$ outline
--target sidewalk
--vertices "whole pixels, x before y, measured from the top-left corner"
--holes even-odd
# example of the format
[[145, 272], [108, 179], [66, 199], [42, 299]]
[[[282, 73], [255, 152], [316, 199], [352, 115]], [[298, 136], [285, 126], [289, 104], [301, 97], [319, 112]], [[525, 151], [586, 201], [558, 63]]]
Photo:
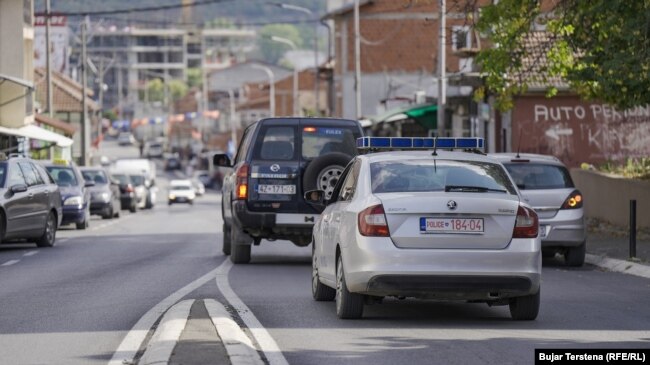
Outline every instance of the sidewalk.
[[[587, 252], [594, 255], [623, 260], [629, 260], [629, 232], [627, 227], [616, 226], [611, 224], [593, 219], [588, 219], [587, 222], [588, 227]], [[632, 261], [650, 266], [650, 229], [641, 229], [637, 231], [636, 258]]]

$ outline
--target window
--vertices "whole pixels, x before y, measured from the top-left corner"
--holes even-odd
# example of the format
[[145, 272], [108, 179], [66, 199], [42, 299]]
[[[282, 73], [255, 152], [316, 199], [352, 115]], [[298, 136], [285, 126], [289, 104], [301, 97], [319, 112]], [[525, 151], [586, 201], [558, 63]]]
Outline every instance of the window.
[[22, 171], [17, 164], [11, 164], [9, 169], [8, 174], [7, 186], [10, 187], [17, 185], [26, 185], [26, 182]]
[[27, 162], [19, 162], [18, 164], [23, 173], [23, 175], [28, 186], [34, 186], [39, 185], [44, 183], [39, 173], [35, 169], [31, 163]]
[[407, 160], [405, 161], [395, 161], [377, 162], [370, 164], [372, 193], [410, 192], [441, 192], [450, 187], [472, 187], [480, 189], [499, 190], [513, 194], [517, 194], [506, 173], [499, 165], [484, 162], [441, 160]]
[[338, 152], [354, 156], [357, 154], [355, 138], [360, 137], [358, 130], [351, 127], [304, 127], [302, 133], [302, 155], [304, 159], [311, 159], [332, 152]]
[[461, 49], [470, 48], [472, 47], [471, 40], [471, 32], [469, 26], [452, 26], [452, 50], [456, 51]]
[[51, 166], [47, 167], [48, 172], [52, 175], [58, 186], [77, 186], [78, 182], [74, 172], [71, 168], [67, 167]]
[[293, 160], [295, 152], [294, 137], [294, 128], [289, 126], [271, 126], [261, 130], [259, 135], [264, 137], [263, 138], [256, 154], [260, 159], [267, 160]]
[[7, 168], [7, 164], [5, 163], [0, 163], [0, 187], [3, 186], [4, 186], [5, 179], [7, 174], [6, 175]]
[[525, 163], [518, 164], [510, 163], [504, 165], [519, 188], [522, 190], [549, 189], [554, 189], [573, 188], [574, 185], [567, 169], [563, 166], [532, 163]]
[[341, 187], [340, 195], [338, 201], [349, 201], [353, 198], [358, 177], [361, 165], [360, 161], [355, 161], [351, 169]]
[[97, 185], [105, 185], [109, 182], [106, 176], [103, 171], [99, 170], [84, 170], [86, 171], [82, 171], [82, 173], [84, 180], [89, 181], [93, 181]]
[[235, 164], [236, 164], [245, 160], [246, 156], [246, 151], [247, 151], [250, 144], [250, 141], [252, 138], [254, 128], [252, 127], [248, 127], [245, 131], [240, 143], [235, 160]]

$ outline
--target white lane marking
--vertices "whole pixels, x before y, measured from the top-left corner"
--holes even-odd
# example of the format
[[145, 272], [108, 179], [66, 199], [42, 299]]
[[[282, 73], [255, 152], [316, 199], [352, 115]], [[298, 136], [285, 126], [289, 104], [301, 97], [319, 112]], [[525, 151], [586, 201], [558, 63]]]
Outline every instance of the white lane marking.
[[173, 293], [157, 304], [142, 316], [127, 334], [124, 338], [111, 359], [108, 363], [110, 365], [116, 365], [133, 364], [136, 355], [148, 333], [159, 317], [170, 307], [191, 292], [200, 287], [209, 281], [214, 279], [219, 269], [217, 268], [190, 283]]
[[234, 320], [221, 303], [213, 299], [205, 299], [204, 304], [209, 315], [226, 349], [232, 365], [262, 365], [264, 364], [260, 357], [258, 352], [251, 340]]
[[6, 266], [10, 266], [15, 264], [21, 261], [19, 260], [11, 260], [9, 261], [8, 261], [0, 265], [0, 266], [4, 267]]
[[30, 251], [24, 254], [23, 256], [27, 257], [32, 256], [40, 252], [36, 250], [34, 251]]
[[228, 258], [217, 268], [218, 271], [216, 279], [217, 286], [224, 297], [232, 307], [236, 309], [239, 315], [248, 328], [260, 347], [260, 349], [265, 355], [270, 365], [288, 365], [288, 362], [280, 350], [277, 344], [269, 333], [262, 325], [252, 312], [243, 302], [232, 289], [229, 284], [228, 274], [233, 265]]
[[142, 357], [138, 363], [142, 365], [165, 364], [169, 362], [173, 351], [187, 323], [191, 308], [195, 300], [191, 299], [182, 301], [174, 305], [166, 312], [151, 339]]

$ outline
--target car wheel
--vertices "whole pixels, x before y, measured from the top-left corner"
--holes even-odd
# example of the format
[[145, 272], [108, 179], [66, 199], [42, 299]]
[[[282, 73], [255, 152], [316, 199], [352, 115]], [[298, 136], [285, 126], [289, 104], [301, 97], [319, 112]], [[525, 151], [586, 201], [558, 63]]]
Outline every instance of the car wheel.
[[310, 162], [305, 171], [303, 178], [303, 187], [304, 191], [314, 190], [316, 189], [325, 191], [325, 200], [329, 199], [331, 196], [338, 180], [352, 156], [343, 153], [335, 152], [320, 156]]
[[235, 264], [246, 264], [250, 262], [251, 258], [251, 242], [246, 241], [252, 241], [251, 237], [249, 236], [238, 228], [233, 226], [232, 225], [230, 231], [231, 241], [230, 248], [231, 252], [230, 259]]
[[84, 221], [80, 223], [76, 223], [76, 229], [79, 230], [84, 230], [89, 227], [89, 214], [86, 212], [84, 219]]
[[137, 205], [135, 204], [133, 204], [129, 209], [130, 212], [132, 213], [136, 213], [137, 209]]
[[335, 299], [336, 295], [336, 290], [325, 285], [320, 282], [318, 272], [317, 259], [315, 253], [315, 243], [312, 243], [312, 293], [314, 301], [331, 301]]
[[111, 205], [107, 214], [103, 215], [102, 214], [102, 219], [112, 219], [114, 216], [114, 210], [112, 205]]
[[55, 243], [57, 224], [56, 217], [53, 212], [50, 212], [47, 218], [45, 230], [42, 236], [35, 242], [38, 247], [53, 247]]
[[568, 266], [575, 267], [579, 267], [583, 266], [585, 260], [586, 250], [586, 241], [580, 245], [575, 247], [568, 248], [565, 253], [565, 261]]
[[231, 228], [225, 222], [222, 229], [223, 230], [222, 241], [222, 250], [223, 254], [227, 256], [231, 254]]
[[515, 320], [535, 320], [538, 316], [540, 305], [540, 295], [541, 289], [534, 294], [526, 296], [519, 297], [511, 299], [509, 306], [512, 319]]
[[345, 279], [345, 275], [341, 256], [340, 255], [337, 261], [336, 276], [336, 312], [338, 317], [342, 319], [358, 319], [362, 317], [364, 306], [364, 300], [363, 295], [349, 292]]

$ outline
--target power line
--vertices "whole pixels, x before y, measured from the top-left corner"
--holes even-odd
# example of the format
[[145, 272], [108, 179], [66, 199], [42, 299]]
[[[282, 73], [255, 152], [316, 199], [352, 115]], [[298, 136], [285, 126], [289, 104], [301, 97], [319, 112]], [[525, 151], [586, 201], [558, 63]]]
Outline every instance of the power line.
[[84, 16], [107, 15], [129, 14], [134, 13], [157, 11], [199, 6], [227, 2], [233, 2], [236, 0], [196, 0], [192, 3], [188, 3], [174, 4], [154, 6], [134, 8], [110, 10], [89, 11], [81, 12], [54, 12], [58, 15], [67, 16]]
[[[205, 21], [200, 23], [196, 22], [189, 23], [169, 21], [162, 21], [138, 19], [131, 19], [112, 17], [102, 17], [100, 19], [129, 23], [140, 24], [161, 25], [165, 26], [169, 25], [184, 26], [208, 26], [213, 21]], [[256, 22], [233, 22], [234, 27], [256, 26], [260, 26], [274, 24], [294, 24], [313, 23], [320, 22], [320, 19], [310, 19], [298, 20], [292, 19], [294, 20], [280, 20]]]

